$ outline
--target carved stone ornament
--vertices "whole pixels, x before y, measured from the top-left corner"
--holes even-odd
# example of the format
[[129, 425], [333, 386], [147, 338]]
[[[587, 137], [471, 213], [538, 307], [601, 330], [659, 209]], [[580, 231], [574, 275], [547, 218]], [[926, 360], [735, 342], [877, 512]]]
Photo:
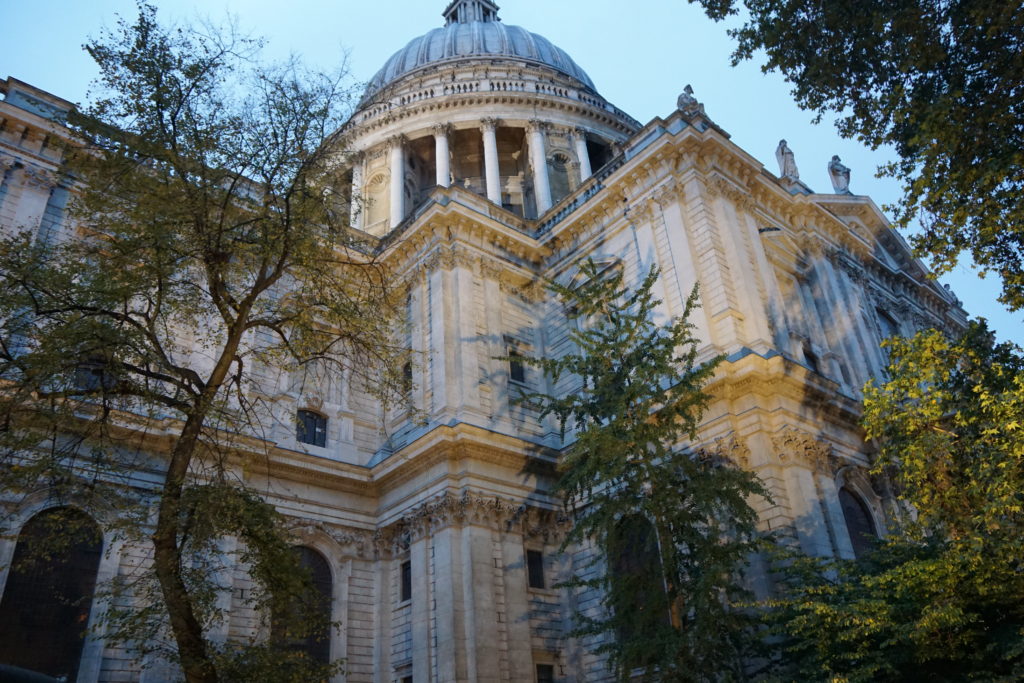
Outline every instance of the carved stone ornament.
[[51, 172], [47, 170], [38, 168], [26, 168], [23, 171], [24, 181], [27, 186], [35, 188], [48, 188], [56, 185], [56, 176]]
[[786, 139], [781, 139], [775, 152], [779, 168], [779, 176], [782, 178], [787, 178], [795, 180], [799, 180], [799, 172], [797, 168], [793, 151], [789, 148]]
[[736, 466], [742, 469], [749, 469], [751, 460], [751, 451], [744, 441], [734, 435], [715, 439], [711, 449], [716, 455], [727, 460]]
[[429, 535], [447, 527], [473, 524], [504, 532], [519, 530], [524, 534], [546, 536], [558, 533], [567, 521], [555, 512], [540, 510], [496, 497], [485, 497], [466, 492], [460, 496], [450, 493], [445, 493], [412, 509], [397, 522], [377, 531], [374, 538], [378, 552], [384, 554], [395, 554], [404, 552], [410, 542]]
[[677, 108], [683, 113], [691, 116], [705, 113], [704, 105], [697, 100], [694, 95], [694, 91], [691, 85], [687, 84], [684, 89], [683, 93], [677, 98]]
[[814, 471], [823, 474], [834, 474], [836, 466], [836, 461], [832, 451], [832, 445], [817, 439], [808, 433], [788, 425], [772, 436], [771, 440], [777, 456], [784, 465], [799, 464], [807, 466]]
[[341, 529], [329, 526], [317, 521], [303, 520], [297, 520], [288, 528], [291, 532], [300, 537], [315, 537], [319, 535], [328, 537], [340, 546], [343, 553], [354, 555], [360, 558], [370, 558], [370, 551], [374, 548], [375, 536], [368, 531], [353, 529]]

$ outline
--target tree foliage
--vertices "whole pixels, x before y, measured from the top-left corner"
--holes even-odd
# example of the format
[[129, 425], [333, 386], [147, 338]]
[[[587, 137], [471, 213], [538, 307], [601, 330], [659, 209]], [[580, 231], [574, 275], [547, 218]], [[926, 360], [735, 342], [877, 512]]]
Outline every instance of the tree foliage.
[[851, 2], [844, 0], [689, 0], [701, 4], [711, 18], [721, 19], [743, 7], [746, 11], [743, 25], [730, 33], [739, 41], [733, 60], [751, 59], [761, 49], [768, 55], [764, 70], [778, 70], [794, 85], [793, 93], [802, 109], [837, 113], [839, 133], [872, 146], [892, 145], [900, 159], [882, 170], [902, 182], [904, 195], [897, 207], [897, 222], [904, 227], [920, 217], [923, 230], [911, 238], [919, 254], [931, 256], [939, 273], [952, 269], [961, 251], [968, 251], [983, 272], [990, 271], [1002, 278], [1002, 302], [1014, 310], [1024, 307], [1024, 6], [1019, 1], [870, 0]]
[[328, 179], [343, 141], [335, 138], [351, 100], [342, 77], [312, 74], [293, 62], [264, 67], [257, 61], [259, 44], [228, 29], [161, 26], [151, 5], [140, 4], [137, 20], [123, 21], [86, 46], [102, 72], [93, 104], [72, 119], [75, 139], [67, 151], [64, 184], [73, 190], [72, 216], [78, 232], [56, 237], [25, 232], [5, 237], [0, 245], [0, 408], [4, 491], [48, 491], [119, 525], [122, 534], [153, 549], [151, 584], [133, 586], [151, 622], [110, 610], [115, 639], [140, 642], [139, 630], [169, 624], [177, 657], [189, 682], [224, 679], [245, 660], [249, 674], [256, 655], [217, 651], [205, 634], [219, 617], [208, 565], [215, 539], [228, 535], [241, 539], [241, 556], [265, 588], [255, 599], [270, 601], [299, 590], [287, 576], [303, 576], [287, 548], [286, 521], [256, 495], [241, 489], [244, 471], [269, 457], [261, 438], [274, 418], [256, 369], [293, 372], [317, 362], [355, 386], [399, 396], [403, 350], [390, 343], [397, 306], [387, 287], [387, 274], [347, 225], [348, 212]]
[[1024, 678], [1024, 507], [1024, 355], [1012, 344], [996, 344], [983, 323], [972, 323], [963, 338], [952, 342], [933, 330], [888, 342], [891, 356], [888, 381], [866, 387], [864, 420], [868, 438], [878, 439], [882, 449], [874, 471], [890, 475], [906, 512], [901, 524], [879, 547], [859, 562], [833, 562], [825, 568], [805, 560], [792, 591], [782, 603], [779, 618], [789, 636], [787, 656], [800, 680], [899, 681], [1015, 681]]
[[577, 614], [579, 635], [599, 637], [619, 680], [629, 680], [634, 667], [659, 680], [737, 680], [743, 677], [742, 658], [750, 653], [752, 633], [748, 614], [736, 606], [745, 596], [739, 576], [748, 554], [754, 551], [756, 514], [746, 502], [754, 494], [766, 495], [754, 476], [708, 454], [685, 448], [694, 439], [709, 397], [703, 388], [722, 358], [698, 361], [698, 342], [687, 318], [697, 304], [696, 290], [691, 294], [682, 317], [660, 326], [652, 320], [659, 302], [652, 293], [659, 272], [653, 268], [634, 291], [625, 287], [622, 271], [585, 262], [579, 265], [582, 282], [576, 286], [550, 285], [568, 312], [575, 350], [560, 357], [530, 360], [548, 375], [553, 387], [564, 377], [574, 377], [580, 386], [564, 395], [530, 393], [523, 399], [558, 419], [564, 435], [571, 432], [571, 444], [564, 450], [559, 487], [575, 517], [564, 546], [594, 544], [603, 558], [578, 573], [575, 586], [601, 592], [604, 608], [600, 614]]

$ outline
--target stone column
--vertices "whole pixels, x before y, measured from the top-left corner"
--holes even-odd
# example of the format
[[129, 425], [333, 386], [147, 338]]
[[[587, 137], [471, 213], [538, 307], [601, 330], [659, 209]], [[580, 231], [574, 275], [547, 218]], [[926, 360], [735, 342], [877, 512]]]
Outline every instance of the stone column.
[[579, 165], [580, 179], [581, 183], [587, 179], [593, 174], [586, 142], [586, 130], [581, 127], [574, 128], [574, 139], [577, 157]]
[[365, 199], [363, 194], [364, 174], [364, 155], [360, 153], [352, 155], [352, 184], [350, 198], [350, 224], [353, 228], [362, 229], [365, 222], [363, 219]]
[[449, 141], [448, 137], [451, 131], [451, 126], [448, 124], [441, 124], [434, 126], [433, 131], [435, 142], [436, 172], [436, 185], [443, 187], [450, 187], [450, 164]]
[[404, 188], [404, 175], [405, 171], [404, 156], [404, 141], [401, 136], [394, 136], [388, 140], [390, 155], [390, 227], [393, 228], [400, 224], [405, 215]]
[[530, 159], [533, 173], [533, 184], [538, 217], [552, 207], [551, 191], [547, 168], [546, 152], [544, 134], [547, 124], [535, 119], [529, 122], [527, 128]]
[[496, 137], [497, 119], [488, 118], [481, 121], [483, 139], [485, 172], [487, 196], [489, 200], [500, 206], [501, 202], [501, 195], [498, 154]]

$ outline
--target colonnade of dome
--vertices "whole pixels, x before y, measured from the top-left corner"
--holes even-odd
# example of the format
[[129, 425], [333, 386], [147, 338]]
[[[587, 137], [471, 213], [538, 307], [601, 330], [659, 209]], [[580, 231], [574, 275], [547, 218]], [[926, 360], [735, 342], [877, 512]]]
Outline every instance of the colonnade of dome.
[[496, 5], [488, 0], [456, 0], [443, 12], [448, 24], [416, 39], [389, 59], [384, 68], [371, 80], [359, 108], [345, 129], [348, 151], [344, 161], [352, 191], [352, 225], [380, 237], [397, 227], [437, 187], [458, 187], [482, 197], [519, 217], [533, 219], [544, 214], [614, 156], [616, 146], [639, 128], [638, 123], [599, 96], [587, 75], [563, 52], [538, 35], [500, 24]]

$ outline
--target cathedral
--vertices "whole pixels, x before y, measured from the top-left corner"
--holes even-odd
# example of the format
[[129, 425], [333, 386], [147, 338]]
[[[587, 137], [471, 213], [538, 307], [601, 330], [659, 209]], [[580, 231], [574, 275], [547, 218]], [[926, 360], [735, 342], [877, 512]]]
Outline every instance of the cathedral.
[[[867, 473], [872, 450], [859, 427], [861, 386], [886, 366], [880, 339], [929, 327], [954, 331], [967, 323], [955, 295], [934, 282], [869, 197], [852, 193], [848, 170], [834, 157], [831, 193], [814, 193], [800, 179], [795, 158], [783, 140], [769, 167], [736, 145], [687, 86], [674, 110], [643, 124], [613, 105], [569, 55], [539, 34], [502, 23], [492, 0], [453, 0], [443, 11], [443, 24], [406, 43], [373, 76], [345, 129], [346, 148], [337, 153], [338, 182], [352, 184], [351, 225], [380, 239], [380, 258], [407, 289], [407, 343], [422, 360], [409, 368], [415, 412], [388, 410], [329, 375], [299, 384], [268, 372], [264, 388], [279, 395], [274, 423], [264, 434], [271, 457], [265, 471], [248, 481], [293, 522], [301, 551], [338, 624], [313, 656], [345, 660], [336, 683], [515, 682], [595, 683], [610, 676], [592, 641], [571, 636], [574, 612], [595, 608], [597, 597], [560, 584], [589, 559], [587, 548], [558, 551], [565, 524], [552, 488], [562, 441], [558, 424], [512, 401], [519, 389], [572, 392], [571, 377], [557, 385], [515, 356], [559, 356], [571, 344], [566, 316], [543, 282], [574, 283], [583, 258], [618, 268], [635, 284], [655, 265], [661, 274], [656, 290], [664, 318], [681, 315], [690, 291], [699, 283], [700, 308], [692, 316], [704, 359], [726, 356], [708, 390], [713, 398], [694, 447], [715, 451], [759, 475], [774, 499], [759, 504], [760, 523], [811, 555], [855, 557], [865, 534], [883, 535], [891, 512], [892, 491]], [[0, 82], [0, 230], [31, 228], [46, 237], [64, 231], [69, 193], [58, 175], [62, 121], [71, 103], [12, 78]], [[99, 605], [84, 604], [72, 619], [56, 619], [23, 638], [47, 644], [42, 663], [34, 666], [31, 651], [0, 647], [0, 661], [85, 683], [174, 679], [171, 665], [104, 642], [102, 628], [83, 631], [76, 623], [94, 623]], [[43, 492], [18, 502], [0, 539], [0, 620], [14, 618], [32, 588], [10, 578], [20, 539], [57, 504]], [[83, 550], [85, 560], [61, 566], [79, 573], [83, 592], [145, 560], [148, 551], [104, 533], [100, 547]], [[212, 639], [258, 639], [263, 621], [244, 602], [251, 581], [240, 566], [221, 577], [227, 617]], [[754, 568], [755, 590], [769, 592], [768, 576]]]

